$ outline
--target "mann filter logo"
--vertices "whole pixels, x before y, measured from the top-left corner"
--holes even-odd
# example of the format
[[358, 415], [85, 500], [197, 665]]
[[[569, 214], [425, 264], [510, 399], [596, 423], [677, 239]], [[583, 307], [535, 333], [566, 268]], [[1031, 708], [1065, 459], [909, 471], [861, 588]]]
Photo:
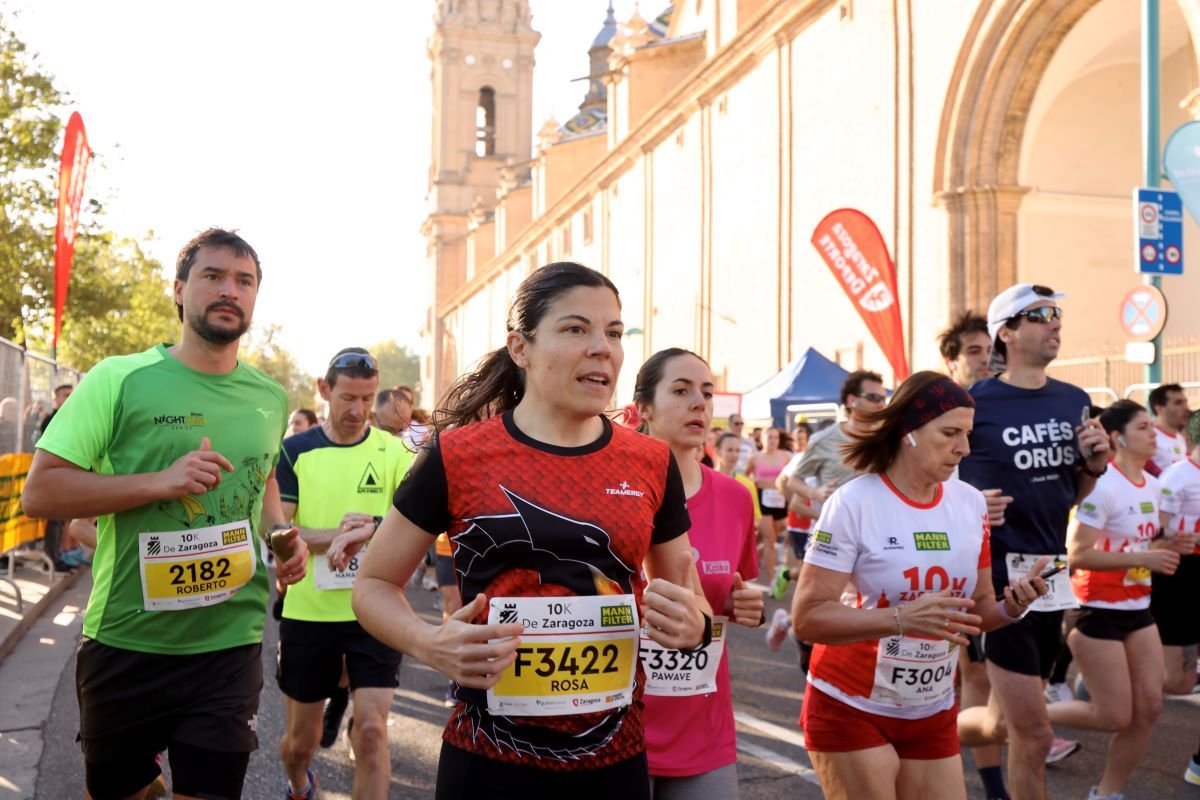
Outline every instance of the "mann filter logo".
[[828, 545], [832, 543], [832, 535], [826, 531], [817, 530], [814, 535], [815, 540], [820, 543]]
[[155, 416], [153, 421], [155, 426], [167, 426], [176, 429], [190, 429], [205, 426], [206, 422], [203, 413], [199, 412], [191, 412], [187, 414], [167, 414]]
[[155, 537], [150, 538], [147, 542], [147, 554], [152, 556], [161, 554], [161, 542], [156, 535]]
[[1149, 501], [1143, 501], [1140, 505], [1141, 511], [1144, 513], [1153, 513], [1155, 509], [1153, 503]]
[[722, 636], [723, 632], [723, 623], [719, 622], [713, 622], [712, 627], [712, 637], [714, 640], [718, 639]]
[[245, 542], [248, 538], [248, 533], [246, 527], [240, 527], [228, 530], [222, 532], [223, 545], [228, 545]]
[[632, 608], [627, 604], [622, 605], [608, 606], [601, 606], [600, 611], [600, 623], [602, 627], [627, 626], [633, 625], [634, 621], [633, 617]]
[[378, 474], [372, 464], [368, 463], [365, 471], [358, 485], [358, 494], [379, 494], [383, 492], [383, 488], [380, 480]]
[[919, 551], [947, 551], [951, 549], [947, 533], [941, 532], [913, 532], [916, 549]]

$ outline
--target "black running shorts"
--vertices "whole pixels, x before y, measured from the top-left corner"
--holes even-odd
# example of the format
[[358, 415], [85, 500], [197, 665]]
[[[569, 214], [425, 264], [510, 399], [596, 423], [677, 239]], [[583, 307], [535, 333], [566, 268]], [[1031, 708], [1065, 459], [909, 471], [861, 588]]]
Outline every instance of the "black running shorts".
[[77, 652], [76, 683], [80, 715], [80, 740], [84, 757], [88, 792], [97, 800], [127, 797], [150, 783], [160, 773], [155, 759], [158, 752], [203, 753], [205, 758], [171, 758], [174, 785], [183, 794], [218, 798], [239, 797], [249, 753], [257, 748], [257, 712], [262, 683], [260, 643], [193, 655], [151, 654], [111, 647], [85, 637]]
[[435, 800], [476, 800], [487, 797], [491, 800], [589, 800], [650, 800], [650, 781], [645, 753], [612, 765], [585, 771], [560, 771], [496, 760], [465, 751], [443, 742], [438, 767]]
[[1084, 607], [1066, 612], [1079, 633], [1094, 639], [1117, 641], [1123, 641], [1131, 634], [1141, 629], [1155, 624], [1155, 620], [1149, 609], [1126, 610], [1083, 606]]
[[456, 575], [452, 556], [445, 556], [440, 554], [435, 556], [435, 570], [437, 585], [441, 587], [457, 586]]
[[1181, 558], [1179, 566], [1174, 576], [1152, 572], [1151, 610], [1159, 628], [1161, 640], [1164, 645], [1185, 647], [1200, 643], [1200, 556], [1189, 555]]
[[285, 695], [300, 702], [320, 702], [332, 696], [339, 684], [344, 656], [351, 690], [362, 688], [382, 688], [393, 689], [398, 686], [401, 653], [382, 644], [364, 630], [357, 621], [339, 622], [313, 622], [285, 618], [280, 622], [277, 676], [278, 685]]
[[1063, 611], [1050, 612], [1029, 612], [1023, 619], [984, 635], [984, 651], [986, 659], [1000, 667], [1015, 673], [1048, 679], [1061, 648]]

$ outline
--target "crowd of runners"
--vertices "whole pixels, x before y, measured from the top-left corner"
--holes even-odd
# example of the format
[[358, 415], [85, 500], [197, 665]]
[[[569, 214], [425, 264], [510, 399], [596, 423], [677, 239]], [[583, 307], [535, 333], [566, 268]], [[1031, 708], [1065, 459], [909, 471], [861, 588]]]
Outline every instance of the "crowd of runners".
[[[503, 345], [457, 380], [430, 417], [420, 414], [408, 387], [380, 388], [377, 360], [361, 347], [338, 350], [317, 385], [327, 413], [289, 409], [282, 387], [237, 358], [264, 277], [255, 250], [235, 233], [211, 228], [181, 250], [173, 293], [182, 324], [178, 343], [101, 361], [70, 394], [39, 439], [23, 497], [27, 514], [70, 521], [79, 541], [95, 541], [94, 582], [75, 668], [86, 791], [95, 800], [160, 794], [166, 759], [175, 798], [240, 798], [263, 689], [261, 644], [274, 571], [279, 642], [276, 683], [286, 700], [286, 730], [278, 746], [283, 797], [318, 797], [313, 755], [336, 738], [347, 705], [356, 798], [387, 798], [392, 769], [386, 725], [404, 653], [445, 675], [449, 713], [437, 772], [437, 798], [737, 798], [736, 734], [727, 648], [729, 624], [763, 629], [770, 648], [794, 640], [804, 697], [799, 723], [824, 793], [831, 798], [966, 798], [960, 745], [970, 747], [988, 798], [1046, 798], [1045, 767], [1079, 748], [1050, 727], [1111, 732], [1106, 761], [1089, 798], [1118, 798], [1146, 748], [1165, 693], [1189, 694], [1196, 684], [1200, 423], [1180, 385], [1158, 386], [1145, 407], [1126, 399], [1098, 409], [1084, 391], [1046, 375], [1061, 343], [1064, 295], [1033, 283], [1009, 287], [981, 314], [965, 313], [940, 337], [946, 372], [920, 371], [890, 390], [877, 372], [851, 372], [841, 390], [842, 419], [822, 428], [764, 429], [756, 443], [737, 414], [713, 428], [713, 372], [701, 356], [679, 347], [655, 352], [638, 370], [633, 398], [615, 398], [624, 334], [618, 288], [604, 275], [573, 262], [533, 270], [515, 292]], [[404, 592], [414, 575], [440, 588], [442, 620], [435, 625], [414, 612]], [[764, 594], [792, 602], [766, 619]], [[1200, 753], [1180, 769], [1200, 785]], [[1066, 684], [1072, 659], [1080, 681]]]

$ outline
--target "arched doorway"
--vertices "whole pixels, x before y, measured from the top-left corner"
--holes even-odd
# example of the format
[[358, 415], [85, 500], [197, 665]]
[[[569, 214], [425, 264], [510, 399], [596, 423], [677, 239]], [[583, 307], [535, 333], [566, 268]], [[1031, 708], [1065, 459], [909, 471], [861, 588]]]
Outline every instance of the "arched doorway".
[[[1130, 189], [1140, 182], [1139, 42], [1140, 0], [983, 0], [974, 16], [953, 72], [941, 123], [934, 192], [948, 214], [951, 309], [983, 308], [1001, 288], [1027, 278], [1071, 289], [1078, 282], [1085, 298], [1097, 274], [1112, 275], [1103, 286], [1135, 282], [1130, 259], [1123, 270], [1114, 265], [1131, 251]], [[1186, 119], [1178, 104], [1198, 85], [1194, 36], [1200, 16], [1196, 3], [1161, 0], [1164, 133]], [[1072, 252], [1071, 241], [1087, 244], [1089, 253]], [[1100, 241], [1089, 241], [1097, 229], [1105, 232]]]

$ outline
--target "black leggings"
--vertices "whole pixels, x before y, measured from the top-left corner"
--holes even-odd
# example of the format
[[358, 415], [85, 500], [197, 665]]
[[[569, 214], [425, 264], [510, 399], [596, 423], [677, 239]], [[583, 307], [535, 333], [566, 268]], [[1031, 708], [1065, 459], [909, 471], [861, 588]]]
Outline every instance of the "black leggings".
[[468, 752], [443, 742], [437, 774], [436, 800], [477, 800], [484, 797], [494, 800], [616, 800], [650, 800], [650, 782], [645, 754], [608, 766], [586, 771], [557, 771], [499, 761]]

